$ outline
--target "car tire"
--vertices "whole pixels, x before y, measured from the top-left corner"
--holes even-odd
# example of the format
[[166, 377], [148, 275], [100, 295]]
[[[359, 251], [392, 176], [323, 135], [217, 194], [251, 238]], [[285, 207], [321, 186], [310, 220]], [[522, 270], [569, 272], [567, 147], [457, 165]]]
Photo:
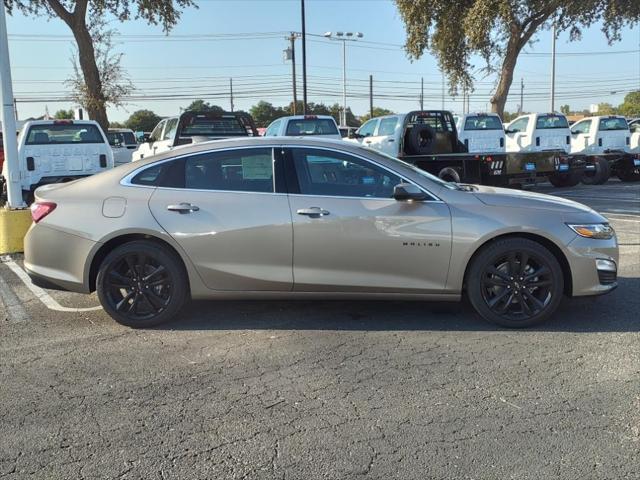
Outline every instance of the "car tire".
[[445, 182], [451, 182], [460, 183], [461, 180], [459, 172], [455, 168], [451, 167], [446, 167], [441, 169], [437, 176]]
[[182, 262], [176, 254], [154, 242], [142, 240], [124, 244], [114, 249], [101, 263], [96, 280], [96, 288], [99, 300], [106, 312], [118, 323], [134, 328], [145, 328], [155, 326], [171, 320], [180, 312], [188, 295], [188, 278]]
[[617, 177], [623, 182], [635, 182], [640, 181], [640, 168], [636, 167], [637, 168], [628, 168], [617, 171]]
[[469, 267], [465, 281], [467, 297], [477, 313], [487, 321], [509, 328], [523, 328], [542, 323], [556, 311], [561, 302], [564, 289], [564, 282], [562, 270], [558, 261], [550, 251], [537, 242], [523, 238], [507, 238], [493, 242], [482, 248], [474, 256]]
[[605, 158], [599, 157], [594, 158], [595, 171], [585, 170], [582, 177], [582, 183], [588, 185], [600, 185], [605, 183], [609, 178], [611, 173], [611, 169], [608, 162]]
[[555, 173], [548, 177], [549, 182], [556, 188], [571, 187], [575, 186], [579, 184], [582, 176], [582, 171], [574, 171], [569, 173]]

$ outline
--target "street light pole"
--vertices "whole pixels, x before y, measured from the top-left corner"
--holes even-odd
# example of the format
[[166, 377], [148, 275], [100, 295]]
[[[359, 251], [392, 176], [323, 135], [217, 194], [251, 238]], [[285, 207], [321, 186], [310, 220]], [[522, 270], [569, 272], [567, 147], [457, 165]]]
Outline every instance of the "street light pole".
[[301, 19], [302, 27], [301, 31], [302, 53], [302, 77], [303, 83], [303, 114], [306, 115], [307, 113], [307, 86], [306, 63], [306, 32], [305, 9], [305, 0], [301, 0]]
[[22, 197], [22, 192], [20, 179], [17, 146], [16, 125], [14, 111], [15, 106], [13, 97], [7, 32], [5, 8], [4, 3], [0, 7], [0, 96], [2, 107], [2, 127], [5, 158], [5, 180], [7, 184], [8, 206], [16, 208], [25, 207]]
[[[339, 31], [334, 34], [338, 38], [334, 38], [332, 32], [325, 32], [324, 37], [330, 40], [342, 41], [343, 78], [343, 99], [342, 111], [340, 117], [340, 127], [347, 127], [347, 97], [346, 74], [346, 41], [354, 41], [358, 38], [362, 38], [363, 34], [359, 32], [343, 32]], [[355, 36], [357, 38], [350, 38]]]
[[551, 80], [551, 98], [550, 102], [551, 112], [552, 114], [555, 110], [555, 76], [556, 54], [556, 25], [555, 20], [552, 27], [552, 57]]

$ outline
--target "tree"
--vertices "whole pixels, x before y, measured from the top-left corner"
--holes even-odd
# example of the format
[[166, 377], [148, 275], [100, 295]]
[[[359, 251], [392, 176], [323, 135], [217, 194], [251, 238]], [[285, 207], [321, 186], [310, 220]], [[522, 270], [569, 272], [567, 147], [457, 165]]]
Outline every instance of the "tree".
[[[102, 87], [102, 105], [122, 106], [124, 98], [134, 90], [133, 85], [121, 64], [122, 53], [116, 54], [112, 52], [114, 30], [105, 30], [103, 22], [99, 21], [93, 23], [90, 28], [92, 39], [93, 37], [95, 56]], [[65, 82], [72, 90], [72, 97], [76, 102], [90, 112], [100, 107], [101, 103], [94, 98], [85, 80], [80, 67], [75, 57], [72, 56], [73, 76]]]
[[126, 128], [126, 126], [124, 123], [115, 121], [110, 121], [109, 126], [109, 128]]
[[153, 112], [149, 110], [139, 110], [132, 113], [130, 117], [125, 122], [125, 126], [130, 129], [136, 131], [144, 131], [148, 132], [153, 130], [157, 124], [161, 121], [161, 117], [157, 115]]
[[10, 14], [16, 9], [27, 15], [57, 17], [64, 21], [71, 30], [75, 39], [78, 51], [78, 63], [83, 77], [87, 95], [91, 98], [90, 107], [87, 108], [89, 117], [97, 121], [105, 130], [108, 126], [105, 93], [99, 67], [96, 58], [96, 51], [90, 29], [92, 24], [99, 23], [107, 14], [121, 21], [141, 18], [154, 25], [161, 24], [164, 31], [169, 32], [179, 19], [182, 8], [195, 5], [194, 0], [3, 0]]
[[249, 112], [253, 119], [257, 127], [266, 127], [274, 120], [288, 114], [286, 110], [281, 107], [275, 107], [269, 102], [261, 101], [250, 108]]
[[617, 113], [617, 110], [612, 104], [608, 103], [599, 103], [598, 105], [597, 114], [600, 115], [613, 115]]
[[74, 112], [72, 109], [66, 110], [62, 109], [55, 112], [54, 117], [56, 119], [74, 119], [75, 115], [74, 116]]
[[565, 115], [569, 115], [571, 112], [570, 106], [567, 104], [560, 106], [560, 111]]
[[208, 112], [223, 113], [225, 110], [221, 107], [216, 105], [212, 105], [204, 100], [199, 99], [195, 100], [184, 109], [187, 111]]
[[522, 49], [531, 42], [536, 32], [549, 26], [553, 20], [559, 32], [568, 31], [572, 40], [580, 39], [581, 29], [602, 21], [602, 29], [610, 43], [620, 38], [620, 29], [626, 24], [636, 24], [640, 19], [640, 2], [636, 0], [401, 0], [395, 0], [407, 31], [406, 50], [410, 58], [417, 59], [428, 49], [437, 59], [440, 67], [449, 79], [451, 93], [456, 94], [459, 87], [472, 90], [473, 82], [471, 56], [478, 55], [484, 60], [486, 73], [498, 73], [498, 82], [491, 100], [492, 111], [502, 115], [512, 81], [518, 56]]
[[[342, 110], [342, 105], [338, 104], [339, 103], [335, 103], [328, 107], [330, 113], [334, 118], [339, 125], [340, 122], [340, 114]], [[356, 127], [360, 125], [360, 122], [355, 116], [352, 112], [350, 107], [347, 107], [346, 114], [346, 120], [347, 126], [352, 126]]]
[[619, 113], [628, 117], [640, 117], [640, 90], [628, 93], [625, 97], [624, 101], [618, 108]]
[[363, 123], [367, 121], [371, 118], [373, 118], [381, 116], [390, 115], [394, 113], [393, 111], [384, 108], [378, 107], [374, 107], [373, 112], [373, 117], [371, 117], [370, 112], [360, 116], [359, 119], [360, 122]]

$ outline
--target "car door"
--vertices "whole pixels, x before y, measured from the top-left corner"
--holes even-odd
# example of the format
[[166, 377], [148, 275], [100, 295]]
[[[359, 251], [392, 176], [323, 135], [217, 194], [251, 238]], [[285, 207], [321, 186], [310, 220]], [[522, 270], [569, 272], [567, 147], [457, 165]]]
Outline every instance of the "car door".
[[288, 200], [283, 187], [275, 186], [273, 148], [242, 148], [193, 154], [169, 162], [149, 202], [151, 212], [161, 226], [185, 251], [208, 288], [224, 291], [287, 291], [292, 289], [292, 225]]
[[166, 124], [162, 133], [162, 137], [157, 141], [153, 145], [153, 153], [158, 154], [172, 149], [174, 145], [178, 124], [179, 119], [176, 117], [167, 119]]
[[519, 152], [524, 150], [530, 142], [527, 141], [527, 129], [529, 121], [529, 117], [523, 117], [513, 121], [507, 128], [505, 131], [507, 152]]
[[588, 149], [591, 142], [590, 139], [591, 138], [590, 131], [592, 123], [591, 119], [576, 122], [571, 128], [571, 153], [579, 153], [584, 152]]
[[394, 186], [403, 181], [401, 177], [364, 157], [329, 149], [301, 147], [292, 147], [287, 150], [287, 182], [291, 192], [289, 198], [293, 223], [294, 253], [294, 291], [387, 292], [424, 293], [440, 291], [445, 287], [451, 250], [451, 220], [448, 206], [434, 197], [431, 201], [417, 202], [396, 201], [392, 196]]
[[133, 160], [138, 160], [154, 155], [157, 149], [157, 144], [162, 138], [163, 133], [167, 120], [163, 120], [158, 123], [149, 136], [148, 141], [141, 144], [138, 148], [133, 154]]
[[398, 147], [395, 133], [398, 122], [398, 116], [392, 116], [388, 117], [381, 117], [373, 136], [369, 138], [370, 143], [370, 147], [381, 151], [392, 156], [397, 156], [398, 152]]

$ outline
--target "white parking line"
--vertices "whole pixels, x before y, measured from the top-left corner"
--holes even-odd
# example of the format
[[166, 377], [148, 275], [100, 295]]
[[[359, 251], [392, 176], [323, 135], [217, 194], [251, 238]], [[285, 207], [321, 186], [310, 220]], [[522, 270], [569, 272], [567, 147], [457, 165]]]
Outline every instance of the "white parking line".
[[9, 322], [14, 323], [26, 322], [29, 318], [29, 315], [19, 299], [1, 276], [0, 279], [0, 299], [6, 310]]
[[43, 289], [33, 284], [25, 271], [9, 257], [4, 257], [2, 262], [6, 265], [20, 278], [25, 285], [48, 309], [56, 311], [67, 312], [78, 312], [102, 310], [102, 306], [79, 308], [69, 307], [65, 307], [61, 305], [54, 299]]

